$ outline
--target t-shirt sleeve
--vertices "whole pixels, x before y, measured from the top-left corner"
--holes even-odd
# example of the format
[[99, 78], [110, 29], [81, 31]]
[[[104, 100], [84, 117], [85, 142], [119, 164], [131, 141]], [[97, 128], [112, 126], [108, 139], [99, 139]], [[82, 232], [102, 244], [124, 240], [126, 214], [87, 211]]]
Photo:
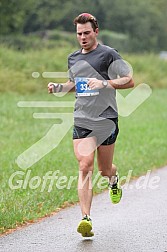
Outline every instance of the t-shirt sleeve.
[[129, 76], [131, 74], [132, 70], [132, 69], [129, 63], [124, 60], [123, 59], [118, 52], [114, 49], [113, 48], [110, 52], [109, 57], [109, 63], [108, 74], [111, 79], [117, 78], [120, 77]]
[[70, 55], [68, 58], [68, 77], [70, 81], [75, 82], [73, 74], [71, 70], [72, 68], [70, 61]]

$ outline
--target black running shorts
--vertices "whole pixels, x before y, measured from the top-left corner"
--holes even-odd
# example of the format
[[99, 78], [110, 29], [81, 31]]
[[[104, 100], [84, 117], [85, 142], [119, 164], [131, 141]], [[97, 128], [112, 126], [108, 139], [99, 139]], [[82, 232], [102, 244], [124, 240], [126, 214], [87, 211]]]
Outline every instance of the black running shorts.
[[[92, 130], [84, 128], [77, 126], [74, 125], [73, 130], [73, 140], [76, 139], [80, 139], [85, 138], [91, 136], [95, 136], [97, 140], [97, 144], [98, 142], [98, 140], [100, 136], [100, 133], [96, 132], [94, 133]], [[109, 145], [113, 144], [116, 140], [119, 132], [118, 122], [118, 118], [112, 118], [114, 119], [109, 119], [111, 120], [115, 123], [115, 127], [116, 127], [113, 133], [111, 129], [111, 134], [99, 145]]]

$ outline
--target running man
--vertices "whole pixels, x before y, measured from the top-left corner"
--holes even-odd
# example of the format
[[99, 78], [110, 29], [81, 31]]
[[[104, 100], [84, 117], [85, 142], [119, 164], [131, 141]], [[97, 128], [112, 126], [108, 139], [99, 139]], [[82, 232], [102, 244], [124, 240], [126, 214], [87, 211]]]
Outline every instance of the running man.
[[73, 145], [75, 155], [79, 165], [78, 190], [78, 195], [83, 219], [79, 222], [77, 230], [84, 237], [90, 237], [94, 235], [92, 228], [92, 221], [90, 215], [91, 206], [93, 194], [91, 180], [94, 168], [94, 163], [95, 153], [97, 150], [97, 162], [99, 171], [102, 176], [108, 177], [109, 183], [109, 193], [112, 203], [117, 204], [121, 200], [122, 194], [122, 190], [119, 184], [119, 179], [117, 169], [113, 162], [114, 146], [119, 131], [118, 124], [118, 115], [116, 101], [116, 89], [121, 89], [132, 88], [134, 84], [129, 68], [125, 62], [115, 49], [100, 44], [97, 39], [99, 29], [97, 19], [92, 15], [88, 13], [82, 13], [74, 19], [74, 24], [76, 28], [77, 38], [80, 45], [81, 49], [69, 55], [68, 59], [69, 75], [69, 80], [63, 84], [59, 84], [51, 82], [48, 85], [48, 93], [76, 91], [76, 99], [74, 111]]

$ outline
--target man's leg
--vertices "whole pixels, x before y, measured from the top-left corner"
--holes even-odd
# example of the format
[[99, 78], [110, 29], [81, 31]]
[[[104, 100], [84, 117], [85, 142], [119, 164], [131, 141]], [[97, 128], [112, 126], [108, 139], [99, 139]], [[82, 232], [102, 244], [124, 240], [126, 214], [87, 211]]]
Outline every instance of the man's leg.
[[[82, 215], [90, 215], [90, 211], [92, 200], [92, 175], [94, 167], [94, 152], [95, 154], [94, 148], [95, 144], [95, 140], [93, 137], [89, 137], [91, 138], [77, 139], [73, 140], [74, 152], [79, 164], [79, 168], [78, 189], [78, 193], [80, 204]], [[91, 150], [92, 147], [92, 152]]]
[[100, 145], [97, 150], [97, 156], [98, 168], [101, 173], [102, 176], [106, 176], [111, 180], [114, 175], [115, 177], [117, 169], [115, 165], [111, 163], [113, 162], [114, 149], [114, 144], [110, 144], [112, 145]]
[[120, 202], [122, 195], [122, 190], [119, 184], [119, 180], [117, 170], [115, 165], [113, 163], [112, 165], [114, 150], [114, 144], [110, 144], [112, 145], [102, 145], [98, 147], [97, 152], [97, 158], [99, 171], [100, 171], [102, 176], [105, 176], [109, 178], [109, 192], [112, 203], [116, 204]]
[[78, 232], [84, 237], [91, 237], [95, 234], [92, 231], [92, 222], [90, 216], [90, 212], [92, 200], [92, 194], [93, 196], [92, 189], [92, 176], [94, 165], [95, 142], [95, 140], [93, 137], [89, 137], [91, 138], [77, 139], [73, 140], [74, 150], [74, 152], [79, 164], [79, 168], [78, 189], [78, 193], [80, 204], [82, 214], [83, 218], [82, 219], [79, 223], [77, 229]]

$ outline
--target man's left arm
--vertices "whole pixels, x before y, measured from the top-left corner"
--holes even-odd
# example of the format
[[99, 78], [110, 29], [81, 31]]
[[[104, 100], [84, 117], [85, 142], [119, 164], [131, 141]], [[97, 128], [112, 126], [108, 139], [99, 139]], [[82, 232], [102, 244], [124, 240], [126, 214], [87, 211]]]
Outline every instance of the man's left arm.
[[[106, 87], [104, 88], [124, 89], [133, 88], [134, 86], [134, 82], [132, 78], [133, 77], [127, 76], [122, 77], [117, 79], [108, 80], [99, 80], [95, 78], [89, 78], [88, 85], [92, 90], [95, 89], [100, 89]], [[107, 82], [105, 86], [103, 84], [104, 81], [106, 82], [107, 81]]]
[[133, 77], [127, 76], [119, 78], [118, 79], [108, 80], [109, 86], [108, 84], [108, 88], [110, 88], [110, 86], [116, 89], [124, 89], [133, 88], [134, 86], [134, 82], [132, 78]]

